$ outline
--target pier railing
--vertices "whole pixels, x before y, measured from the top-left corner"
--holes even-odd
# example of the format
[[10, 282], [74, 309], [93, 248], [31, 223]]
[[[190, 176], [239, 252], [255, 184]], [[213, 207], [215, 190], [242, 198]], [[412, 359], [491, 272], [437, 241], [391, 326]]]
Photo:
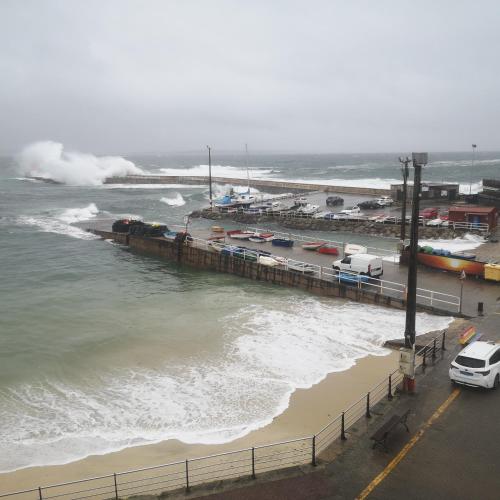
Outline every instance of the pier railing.
[[[396, 392], [400, 389], [404, 376], [397, 368], [371, 388], [313, 435], [221, 453], [95, 477], [34, 488], [0, 495], [0, 499], [19, 500], [82, 500], [86, 499], [105, 500], [117, 500], [140, 495], [163, 495], [176, 490], [189, 492], [192, 487], [210, 482], [242, 478], [255, 479], [266, 472], [298, 466], [315, 466], [323, 460], [328, 459], [327, 450], [334, 442], [339, 444], [350, 438], [354, 425], [372, 418], [374, 407], [384, 400], [392, 400]], [[437, 355], [445, 350], [445, 329], [428, 344], [416, 352], [416, 365], [423, 368], [437, 360]]]
[[[278, 266], [287, 270], [312, 276], [322, 280], [355, 287], [359, 289], [370, 290], [391, 297], [406, 300], [407, 286], [404, 284], [368, 276], [345, 270], [336, 270], [332, 268], [275, 255], [266, 251], [265, 256], [275, 259]], [[232, 257], [259, 263], [259, 257], [264, 253], [257, 250], [242, 248], [236, 245], [192, 237], [188, 244], [211, 251], [220, 251], [225, 248], [225, 252]], [[442, 292], [417, 287], [417, 302], [422, 305], [443, 308], [455, 312], [460, 312], [460, 297]], [[273, 233], [279, 236], [280, 233]]]

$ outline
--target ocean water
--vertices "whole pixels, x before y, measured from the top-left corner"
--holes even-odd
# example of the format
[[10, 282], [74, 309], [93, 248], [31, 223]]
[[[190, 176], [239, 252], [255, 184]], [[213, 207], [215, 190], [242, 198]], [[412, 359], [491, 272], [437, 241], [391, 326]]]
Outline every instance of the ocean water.
[[[0, 472], [36, 465], [65, 463], [87, 456], [175, 437], [189, 443], [214, 443], [230, 441], [268, 423], [286, 408], [293, 390], [312, 386], [331, 372], [347, 369], [364, 355], [384, 355], [383, 341], [400, 337], [404, 327], [404, 313], [308, 296], [302, 292], [212, 273], [196, 271], [131, 253], [125, 248], [97, 239], [80, 228], [88, 224], [127, 215], [182, 225], [183, 215], [207, 202], [206, 186], [102, 186], [103, 171], [120, 174], [135, 169], [151, 172], [205, 172], [203, 155], [132, 156], [122, 159], [78, 155], [66, 156], [52, 147], [50, 156], [37, 150], [27, 159], [0, 158], [0, 450]], [[372, 183], [398, 177], [399, 168], [392, 155], [273, 155], [250, 155], [248, 160], [252, 176], [326, 181], [341, 179], [348, 183]], [[482, 177], [498, 177], [500, 154], [480, 155], [472, 173], [466, 155], [434, 155], [425, 176], [430, 179], [477, 183]], [[215, 174], [246, 177], [245, 156], [214, 154]], [[450, 319], [418, 315], [419, 333], [444, 327]], [[66, 182], [60, 186], [26, 179], [27, 173], [41, 173]]]

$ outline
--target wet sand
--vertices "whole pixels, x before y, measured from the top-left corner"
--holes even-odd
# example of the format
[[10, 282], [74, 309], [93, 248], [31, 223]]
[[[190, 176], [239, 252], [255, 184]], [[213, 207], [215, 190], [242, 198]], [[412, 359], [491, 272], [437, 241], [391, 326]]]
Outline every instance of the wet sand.
[[226, 444], [210, 445], [186, 444], [176, 440], [170, 440], [155, 444], [139, 446], [104, 455], [88, 457], [82, 460], [62, 465], [26, 468], [15, 472], [0, 474], [0, 494], [7, 492], [27, 489], [133, 469], [168, 463], [186, 459], [246, 448], [299, 437], [310, 436], [317, 432], [344, 409], [367, 392], [397, 367], [398, 352], [388, 350], [388, 356], [371, 356], [358, 360], [355, 366], [346, 371], [331, 373], [323, 381], [308, 389], [298, 389], [292, 394], [289, 407], [269, 424], [241, 438]]

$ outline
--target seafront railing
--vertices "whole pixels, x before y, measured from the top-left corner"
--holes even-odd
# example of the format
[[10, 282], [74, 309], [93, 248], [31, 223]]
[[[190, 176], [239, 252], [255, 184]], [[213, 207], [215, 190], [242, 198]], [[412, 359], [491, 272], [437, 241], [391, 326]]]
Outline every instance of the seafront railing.
[[[176, 490], [189, 492], [192, 487], [217, 481], [246, 478], [253, 479], [267, 472], [298, 466], [315, 466], [322, 461], [328, 461], [327, 450], [335, 443], [339, 444], [348, 439], [355, 424], [371, 418], [374, 407], [385, 399], [391, 401], [403, 382], [403, 374], [397, 368], [371, 388], [358, 399], [329, 422], [316, 434], [278, 442], [195, 458], [73, 481], [50, 485], [4, 494], [0, 494], [0, 498], [12, 500], [82, 500], [86, 499], [107, 500], [117, 500], [144, 494], [162, 496]], [[445, 350], [446, 330], [443, 330], [426, 345], [415, 353], [417, 367], [424, 367], [437, 360], [437, 355]]]
[[[266, 255], [276, 260], [279, 266], [286, 270], [309, 275], [328, 282], [336, 282], [340, 284], [353, 286], [361, 290], [370, 290], [391, 297], [406, 300], [407, 288], [405, 284], [377, 278], [366, 275], [362, 276], [354, 272], [334, 269], [330, 267], [326, 267], [276, 255], [266, 251]], [[259, 262], [259, 257], [263, 255], [261, 251], [220, 242], [216, 240], [207, 240], [190, 236], [188, 244], [210, 251], [220, 251], [226, 248], [225, 252], [232, 257], [255, 262]], [[460, 312], [460, 297], [442, 292], [417, 287], [417, 304], [433, 307], [444, 307], [454, 312]], [[281, 233], [273, 233], [279, 236]]]

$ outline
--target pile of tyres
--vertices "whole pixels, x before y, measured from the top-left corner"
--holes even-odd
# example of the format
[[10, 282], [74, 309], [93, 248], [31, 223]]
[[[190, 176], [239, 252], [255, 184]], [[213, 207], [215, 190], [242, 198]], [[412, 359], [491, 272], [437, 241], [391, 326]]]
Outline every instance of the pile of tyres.
[[156, 224], [149, 224], [139, 220], [127, 219], [121, 219], [115, 221], [112, 226], [112, 232], [124, 233], [132, 235], [152, 237], [158, 237], [163, 236], [164, 233], [168, 231], [168, 227], [166, 225]]

